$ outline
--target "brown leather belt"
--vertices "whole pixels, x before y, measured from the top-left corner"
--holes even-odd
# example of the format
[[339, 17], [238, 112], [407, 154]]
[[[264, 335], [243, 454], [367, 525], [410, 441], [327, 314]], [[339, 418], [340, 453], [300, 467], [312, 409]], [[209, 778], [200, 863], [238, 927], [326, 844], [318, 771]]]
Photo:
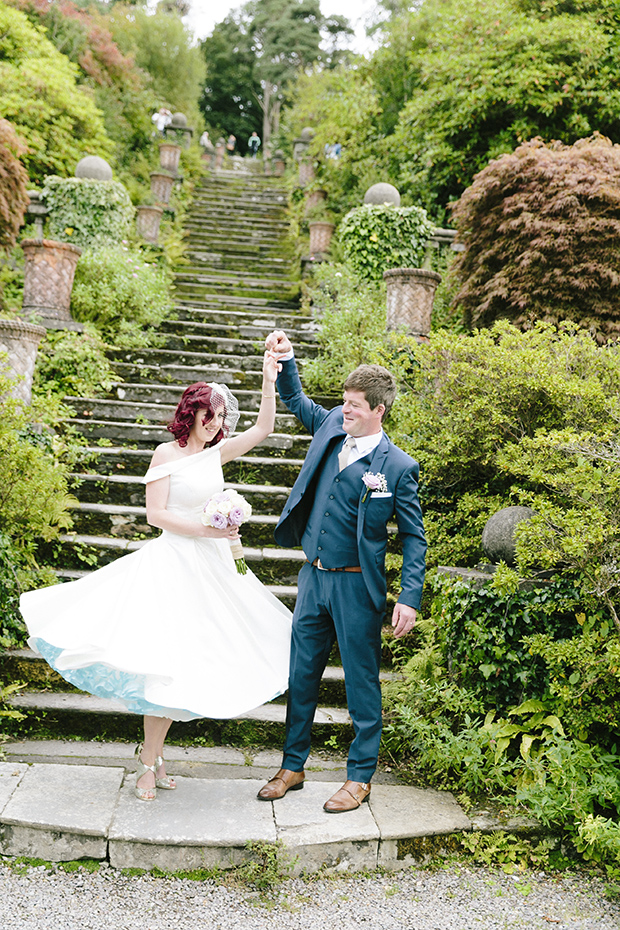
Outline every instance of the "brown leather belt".
[[350, 572], [361, 573], [362, 571], [361, 566], [355, 566], [335, 568], [325, 568], [321, 563], [319, 557], [312, 562], [312, 566], [324, 571], [335, 572]]

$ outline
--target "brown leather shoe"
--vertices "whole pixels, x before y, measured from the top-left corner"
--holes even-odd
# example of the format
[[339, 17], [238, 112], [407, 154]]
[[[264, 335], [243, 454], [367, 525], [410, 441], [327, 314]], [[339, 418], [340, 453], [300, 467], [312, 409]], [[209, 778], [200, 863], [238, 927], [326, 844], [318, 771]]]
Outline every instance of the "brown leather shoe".
[[261, 800], [272, 800], [281, 798], [290, 790], [299, 790], [303, 788], [303, 784], [305, 777], [304, 771], [300, 772], [296, 772], [281, 768], [271, 780], [259, 790], [257, 797]]
[[329, 813], [336, 813], [349, 811], [359, 808], [363, 802], [367, 802], [370, 794], [371, 788], [370, 783], [363, 783], [347, 780], [343, 786], [324, 804], [324, 810]]

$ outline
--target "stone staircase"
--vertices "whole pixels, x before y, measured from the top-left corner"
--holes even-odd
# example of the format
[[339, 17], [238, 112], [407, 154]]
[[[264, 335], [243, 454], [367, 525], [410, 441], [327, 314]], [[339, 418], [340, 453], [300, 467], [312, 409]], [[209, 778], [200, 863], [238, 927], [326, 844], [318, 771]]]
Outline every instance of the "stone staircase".
[[[142, 478], [156, 444], [171, 438], [165, 427], [185, 386], [197, 380], [215, 380], [229, 384], [240, 402], [239, 431], [253, 424], [260, 403], [262, 354], [265, 336], [274, 328], [286, 329], [300, 359], [313, 355], [316, 323], [300, 312], [288, 223], [286, 192], [275, 179], [221, 171], [206, 179], [198, 191], [187, 222], [188, 260], [175, 275], [175, 307], [161, 328], [162, 343], [158, 348], [111, 352], [120, 379], [107, 398], [67, 398], [74, 410], [73, 426], [88, 437], [87, 468], [75, 476], [74, 492], [79, 502], [74, 513], [74, 532], [64, 535], [48, 553], [62, 581], [70, 581], [141, 546], [158, 531], [147, 524]], [[294, 609], [297, 573], [304, 556], [301, 551], [277, 548], [272, 532], [300, 467], [310, 439], [279, 401], [275, 431], [262, 445], [225, 468], [226, 485], [239, 490], [253, 506], [253, 515], [242, 531], [246, 558], [253, 571], [288, 607]], [[18, 650], [0, 659], [1, 677], [29, 682], [29, 688], [14, 699], [14, 706], [29, 710], [29, 730], [42, 736], [64, 734], [83, 737], [139, 738], [140, 721], [106, 701], [76, 692], [28, 650]], [[279, 745], [283, 735], [284, 705], [282, 700], [235, 721], [203, 721], [172, 729], [171, 738], [199, 738], [217, 743]], [[336, 665], [326, 671], [316, 723], [331, 746], [351, 736], [341, 669]]]
[[[141, 736], [141, 717], [126, 713], [120, 704], [75, 691], [27, 648], [0, 655], [0, 680], [28, 683], [11, 703], [27, 712], [24, 722], [11, 724], [13, 738], [2, 746], [4, 761], [0, 761], [0, 855], [34, 857], [59, 861], [84, 858], [106, 859], [115, 867], [176, 869], [230, 867], [255, 855], [246, 843], [280, 843], [295, 870], [403, 868], [450, 847], [452, 834], [471, 829], [511, 829], [501, 824], [470, 821], [450, 794], [402, 786], [387, 766], [376, 772], [370, 802], [343, 817], [328, 817], [321, 806], [347, 776], [343, 751], [352, 737], [341, 670], [336, 652], [323, 678], [305, 789], [274, 803], [258, 803], [255, 792], [280, 765], [285, 715], [284, 697], [233, 720], [200, 720], [171, 726], [166, 755], [180, 789], [158, 793], [156, 804], [142, 804], [133, 797], [133, 745]], [[275, 179], [223, 171], [208, 177], [198, 191], [188, 222], [189, 262], [177, 271], [175, 310], [162, 326], [163, 343], [156, 349], [112, 353], [119, 380], [108, 398], [69, 399], [76, 413], [72, 422], [90, 441], [85, 468], [75, 476], [75, 527], [47, 552], [65, 583], [144, 544], [154, 531], [146, 522], [142, 477], [157, 443], [171, 439], [165, 427], [185, 385], [198, 380], [220, 380], [231, 386], [241, 405], [240, 430], [252, 423], [260, 402], [262, 347], [265, 335], [275, 327], [288, 331], [300, 360], [314, 353], [315, 323], [301, 313], [288, 234], [285, 192]], [[253, 516], [242, 532], [246, 557], [255, 574], [292, 609], [302, 551], [277, 548], [272, 531], [310, 442], [284, 408], [279, 405], [275, 432], [250, 454], [225, 466], [225, 480], [252, 501]], [[382, 674], [385, 681], [394, 675], [387, 667]]]

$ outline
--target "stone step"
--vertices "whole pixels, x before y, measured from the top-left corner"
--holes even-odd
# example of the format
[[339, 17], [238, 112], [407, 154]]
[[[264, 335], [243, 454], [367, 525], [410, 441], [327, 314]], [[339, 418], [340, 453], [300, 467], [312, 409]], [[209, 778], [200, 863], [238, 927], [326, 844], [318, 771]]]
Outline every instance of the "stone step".
[[[269, 317], [263, 320], [257, 319], [247, 323], [228, 318], [225, 314], [214, 315], [214, 319], [209, 319], [210, 314], [204, 314], [204, 319], [180, 319], [163, 321], [160, 332], [167, 333], [166, 344], [173, 349], [179, 347], [179, 343], [168, 334], [174, 334], [185, 340], [193, 336], [191, 345], [195, 347], [203, 343], [210, 348], [214, 337], [233, 339], [243, 338], [247, 340], [260, 341], [262, 349], [266, 337], [274, 328], [278, 328]], [[287, 328], [287, 334], [292, 342], [307, 342], [313, 340], [318, 329], [315, 323], [307, 323], [299, 328], [292, 325]]]
[[[111, 395], [115, 395], [120, 400], [127, 402], [160, 404], [176, 406], [185, 387], [185, 384], [163, 384], [138, 382], [134, 383], [124, 381], [115, 383], [111, 390]], [[235, 388], [234, 395], [243, 410], [255, 412], [259, 409], [262, 397], [261, 389], [250, 390]], [[335, 398], [315, 397], [316, 402], [330, 408], [340, 401]], [[287, 413], [287, 408], [277, 396], [276, 400], [277, 410], [281, 413]]]
[[[268, 480], [275, 485], [292, 486], [303, 463], [302, 459], [267, 457], [254, 450], [253, 452], [224, 465], [224, 474], [227, 481], [239, 483], [257, 483], [258, 478], [266, 484]], [[93, 446], [84, 448], [84, 454], [87, 464], [82, 467], [90, 471], [94, 468], [102, 475], [120, 475], [129, 477], [134, 476], [142, 477], [147, 471], [152, 455], [152, 449], [136, 449], [121, 447], [97, 447]]]
[[[151, 424], [138, 424], [112, 420], [76, 417], [68, 418], [66, 422], [74, 427], [92, 443], [102, 439], [113, 444], [126, 443], [153, 451], [158, 444], [170, 441], [172, 435], [162, 426]], [[296, 458], [305, 456], [310, 440], [310, 436], [302, 434], [272, 433], [256, 447], [264, 454], [282, 455]]]
[[[174, 405], [98, 398], [87, 398], [65, 397], [64, 401], [80, 419], [104, 420], [109, 419], [115, 422], [126, 422], [138, 426], [150, 424], [158, 425], [170, 423], [176, 408], [176, 402]], [[303, 428], [297, 419], [291, 414], [277, 412], [276, 417], [276, 431], [281, 432], [297, 432]], [[238, 433], [254, 425], [256, 421], [256, 411], [239, 410]]]
[[178, 775], [176, 791], [160, 791], [155, 803], [143, 804], [134, 797], [135, 778], [121, 766], [10, 762], [0, 763], [0, 855], [24, 856], [59, 862], [86, 858], [108, 861], [113, 868], [161, 869], [170, 872], [197, 869], [230, 868], [254, 857], [260, 869], [260, 855], [247, 849], [249, 840], [261, 846], [283, 843], [283, 856], [294, 874], [328, 869], [352, 871], [407, 868], [427, 860], [430, 836], [435, 851], [449, 848], [451, 834], [472, 830], [474, 826], [451, 794], [396, 785], [374, 783], [368, 802], [343, 818], [326, 816], [322, 805], [335, 791], [335, 781], [308, 779], [301, 791], [292, 792], [277, 802], [258, 802], [256, 795], [266, 778], [239, 777], [203, 778]]
[[277, 300], [271, 301], [264, 297], [260, 296], [245, 297], [241, 298], [234, 295], [225, 294], [215, 295], [203, 299], [189, 300], [179, 300], [175, 301], [175, 308], [184, 307], [208, 310], [212, 308], [219, 309], [240, 309], [257, 314], [265, 314], [270, 315], [280, 312], [287, 312], [294, 316], [300, 315], [299, 300], [288, 301], [284, 300]]
[[[53, 544], [42, 542], [37, 551], [58, 569], [84, 570], [89, 565], [103, 566], [128, 553], [136, 551], [146, 544], [147, 540], [131, 540], [107, 536], [72, 533], [67, 533], [60, 536]], [[278, 548], [273, 545], [254, 548], [244, 546], [245, 559], [256, 576], [265, 584], [290, 587], [297, 584], [298, 572], [305, 558], [301, 550]]]
[[[148, 524], [146, 517], [146, 508], [140, 505], [114, 504], [82, 501], [71, 509], [74, 531], [81, 536], [97, 536], [115, 539], [132, 540], [141, 540], [159, 536], [161, 530]], [[256, 547], [274, 545], [273, 532], [279, 518], [279, 514], [254, 514], [242, 525], [241, 532], [243, 546]], [[242, 488], [243, 496], [248, 497], [246, 489]]]
[[231, 294], [241, 298], [253, 297], [258, 293], [263, 295], [269, 300], [292, 300], [296, 298], [300, 287], [291, 282], [287, 285], [279, 285], [273, 282], [262, 282], [257, 279], [249, 279], [245, 281], [235, 281], [214, 275], [203, 275], [201, 280], [185, 280], [179, 277], [175, 284], [175, 295], [178, 300], [191, 300]]
[[[51, 689], [55, 691], [69, 691], [77, 693], [77, 689], [67, 682], [40, 656], [29, 648], [25, 647], [17, 649], [9, 649], [0, 654], [0, 674], [4, 679], [26, 684], [31, 690], [40, 691]], [[323, 673], [319, 696], [319, 706], [332, 706], [346, 708], [347, 704], [343, 668], [337, 665], [328, 665]], [[390, 670], [381, 670], [380, 677], [382, 684], [391, 683], [399, 678], [398, 674]], [[286, 589], [281, 586], [270, 586], [270, 590], [281, 593], [287, 589], [289, 593], [282, 596], [294, 599], [296, 594], [296, 587]], [[82, 577], [89, 572], [75, 572], [75, 576]], [[337, 660], [337, 650], [334, 650], [334, 659]], [[282, 703], [283, 698], [279, 698], [275, 703]], [[65, 581], [77, 580], [74, 578], [65, 578]]]
[[[145, 500], [145, 486], [139, 477], [130, 475], [80, 474], [75, 473], [72, 477], [71, 488], [72, 492], [83, 503], [122, 506], [143, 507]], [[226, 481], [225, 487], [234, 489], [244, 496], [251, 505], [255, 515], [265, 514], [280, 515], [289, 492], [289, 488], [275, 485], [262, 485], [247, 483], [238, 483]]]
[[269, 277], [281, 277], [288, 280], [293, 277], [293, 270], [292, 263], [284, 258], [275, 259], [261, 254], [258, 250], [254, 253], [247, 251], [238, 251], [231, 252], [226, 249], [212, 250], [197, 247], [190, 250], [186, 253], [187, 261], [179, 270], [191, 273], [203, 273], [210, 268], [220, 270], [225, 273], [248, 272], [255, 276], [259, 276], [264, 273]]
[[[42, 731], [46, 734], [70, 735], [93, 739], [104, 733], [106, 739], [127, 739], [141, 741], [142, 717], [128, 712], [120, 702], [75, 691], [31, 691], [25, 690], [10, 696], [8, 705], [26, 715], [26, 720], [12, 724], [13, 733], [19, 737], [21, 727], [28, 736], [36, 736], [43, 718], [45, 723]], [[209, 740], [218, 745], [259, 745], [279, 748], [283, 743], [286, 712], [286, 704], [269, 703], [232, 719], [219, 720], [208, 718], [173, 724], [168, 738], [172, 743], [181, 738]], [[352, 727], [347, 709], [339, 707], [318, 707], [314, 717], [313, 740], [315, 749], [340, 740], [344, 746], [353, 738]]]
[[304, 315], [300, 313], [286, 313], [277, 309], [261, 308], [258, 312], [252, 308], [238, 308], [214, 303], [200, 307], [193, 307], [186, 304], [180, 304], [175, 307], [176, 319], [167, 320], [166, 324], [171, 324], [179, 320], [215, 323], [225, 322], [232, 325], [268, 326], [274, 328], [289, 330], [300, 330], [304, 333], [316, 334], [320, 328], [312, 316]]
[[[142, 367], [150, 367], [154, 373], [161, 372], [158, 382], [175, 381], [182, 384], [197, 381], [218, 381], [231, 387], [261, 388], [264, 340], [236, 339], [214, 339], [207, 360], [205, 352], [197, 352], [192, 347], [192, 337], [188, 335], [189, 348], [179, 349], [165, 348], [134, 350], [113, 349], [107, 353], [114, 369], [123, 375], [126, 381], [142, 380], [127, 377], [126, 368], [121, 370], [119, 365], [133, 365], [137, 371]], [[305, 342], [295, 347], [308, 355], [316, 350], [316, 346]], [[189, 380], [185, 377], [171, 377], [174, 371], [182, 372], [184, 368], [193, 370]], [[243, 355], [250, 358], [241, 364], [238, 358]], [[152, 375], [147, 380], [151, 382], [155, 380]]]

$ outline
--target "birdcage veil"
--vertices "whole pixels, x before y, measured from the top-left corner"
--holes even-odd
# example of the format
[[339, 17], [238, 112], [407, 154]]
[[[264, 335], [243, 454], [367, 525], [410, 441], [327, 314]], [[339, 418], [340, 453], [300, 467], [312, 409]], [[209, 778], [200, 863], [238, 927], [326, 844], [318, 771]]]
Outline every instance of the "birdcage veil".
[[223, 431], [226, 436], [232, 435], [236, 428], [240, 416], [238, 401], [226, 385], [215, 382], [210, 382], [206, 384], [212, 390], [211, 401], [211, 406], [214, 410], [222, 404], [225, 409], [225, 414], [223, 424]]

